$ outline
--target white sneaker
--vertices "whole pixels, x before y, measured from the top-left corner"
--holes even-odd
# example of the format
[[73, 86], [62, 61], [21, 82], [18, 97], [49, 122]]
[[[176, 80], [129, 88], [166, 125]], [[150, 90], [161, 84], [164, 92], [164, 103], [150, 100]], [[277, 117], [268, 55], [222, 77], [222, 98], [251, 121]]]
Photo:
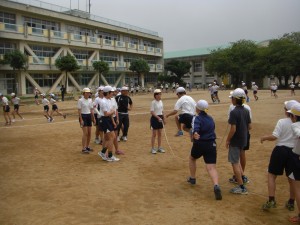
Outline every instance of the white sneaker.
[[107, 161], [111, 162], [115, 162], [121, 160], [113, 155], [112, 157], [108, 157], [107, 160]]
[[12, 119], [13, 124], [15, 121], [15, 119]]
[[127, 141], [127, 137], [125, 135], [124, 137], [123, 135], [122, 140], [126, 142]]
[[161, 153], [165, 153], [165, 150], [161, 147], [159, 147], [157, 151]]
[[49, 117], [47, 120], [50, 124], [51, 120]]
[[107, 158], [105, 154], [100, 151], [99, 150], [98, 155], [105, 161], [107, 161]]
[[152, 154], [156, 154], [157, 152], [158, 151], [154, 148], [152, 148], [151, 151]]
[[120, 137], [118, 135], [117, 140], [119, 143], [120, 141]]
[[94, 143], [99, 144], [100, 144], [100, 142], [99, 138], [95, 138], [95, 139]]

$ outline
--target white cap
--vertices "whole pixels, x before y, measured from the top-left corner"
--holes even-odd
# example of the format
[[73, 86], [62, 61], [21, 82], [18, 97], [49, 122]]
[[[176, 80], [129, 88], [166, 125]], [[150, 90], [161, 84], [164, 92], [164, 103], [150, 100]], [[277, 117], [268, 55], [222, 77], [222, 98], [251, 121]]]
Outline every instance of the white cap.
[[161, 90], [160, 89], [156, 89], [155, 88], [154, 93], [161, 93]]
[[232, 98], [233, 91], [230, 91], [229, 99], [230, 98]]
[[104, 86], [99, 86], [97, 89], [97, 93], [99, 91], [103, 91]]
[[92, 91], [88, 88], [83, 88], [82, 92], [85, 93], [90, 93]]
[[255, 85], [255, 82], [252, 82], [253, 85]]
[[234, 90], [232, 94], [232, 97], [238, 99], [246, 98], [245, 97], [245, 93], [243, 89], [239, 88], [238, 88]]
[[56, 96], [52, 93], [50, 93], [49, 96], [53, 97]]
[[176, 90], [176, 94], [178, 93], [182, 93], [187, 91], [182, 87], [178, 87]]
[[128, 87], [124, 86], [121, 88], [121, 91], [128, 91], [129, 90]]
[[113, 90], [111, 86], [106, 86], [103, 88], [103, 92], [107, 93]]
[[16, 94], [15, 93], [11, 93], [11, 96], [15, 96]]
[[116, 91], [116, 88], [114, 87], [112, 87], [112, 91]]
[[0, 92], [0, 96], [3, 96], [2, 92], [1, 94]]
[[294, 115], [299, 116], [300, 116], [300, 103], [297, 103], [292, 106], [291, 110], [286, 111]]
[[205, 100], [199, 100], [196, 104], [196, 108], [197, 108], [202, 111], [203, 111], [207, 110], [209, 106], [207, 101]]
[[39, 95], [41, 95], [41, 96], [45, 97], [46, 95], [43, 93]]
[[213, 85], [212, 84], [208, 84], [209, 87]]
[[298, 101], [294, 100], [288, 100], [290, 101], [285, 101], [284, 103], [285, 107], [287, 110], [291, 110], [291, 109], [294, 104], [299, 103]]

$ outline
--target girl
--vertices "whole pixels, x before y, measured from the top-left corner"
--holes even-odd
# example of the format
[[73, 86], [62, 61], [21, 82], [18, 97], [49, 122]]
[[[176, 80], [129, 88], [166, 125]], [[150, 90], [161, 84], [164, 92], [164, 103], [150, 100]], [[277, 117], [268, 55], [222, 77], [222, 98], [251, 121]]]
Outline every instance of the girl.
[[35, 97], [34, 95], [35, 101], [35, 102], [38, 106], [40, 104], [38, 100], [38, 98], [39, 90], [36, 88], [35, 87], [34, 93]]
[[[154, 92], [154, 99], [151, 104], [150, 112], [151, 114], [150, 125], [152, 129], [151, 146], [151, 152], [152, 154], [156, 154], [157, 152], [164, 153], [165, 151], [161, 146], [161, 137], [163, 125], [164, 124], [166, 123], [163, 113], [163, 104], [161, 100], [161, 90], [157, 88]], [[155, 144], [155, 139], [157, 135], [158, 146], [157, 150], [154, 146]]]
[[15, 114], [16, 114], [23, 120], [24, 118], [20, 115], [19, 110], [19, 106], [20, 98], [17, 97], [15, 93], [11, 93], [11, 101], [14, 106], [14, 111], [12, 112], [13, 118], [12, 122], [15, 122]]
[[49, 102], [46, 97], [47, 96], [43, 93], [42, 95], [41, 93], [42, 99], [42, 104], [44, 108], [44, 116], [47, 118], [48, 122], [52, 122], [53, 120], [53, 119], [49, 114]]
[[8, 99], [4, 96], [2, 95], [4, 94], [0, 93], [0, 99], [2, 103], [3, 107], [4, 116], [6, 121], [5, 125], [8, 126], [6, 125], [11, 125], [10, 109], [8, 102]]
[[92, 101], [89, 97], [91, 93], [90, 89], [88, 88], [84, 88], [82, 92], [83, 92], [83, 97], [78, 100], [77, 109], [78, 107], [79, 120], [80, 126], [82, 129], [83, 134], [82, 137], [82, 153], [87, 154], [93, 150], [89, 147], [91, 136], [91, 134], [92, 120], [95, 125], [95, 122], [94, 113]]
[[60, 115], [63, 116], [64, 120], [66, 118], [66, 114], [64, 114], [60, 112], [59, 111], [56, 103], [55, 96], [54, 94], [50, 94], [49, 97], [50, 95], [50, 104], [52, 105], [52, 109], [50, 115], [51, 118], [54, 112], [55, 112]]

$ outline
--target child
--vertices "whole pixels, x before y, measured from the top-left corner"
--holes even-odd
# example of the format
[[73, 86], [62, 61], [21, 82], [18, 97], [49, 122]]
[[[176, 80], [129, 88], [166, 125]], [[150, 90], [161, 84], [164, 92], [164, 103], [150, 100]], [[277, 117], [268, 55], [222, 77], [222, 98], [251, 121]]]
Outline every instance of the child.
[[[162, 130], [163, 126], [165, 123], [165, 121], [163, 113], [163, 103], [161, 100], [161, 90], [157, 88], [154, 92], [154, 99], [151, 103], [150, 113], [151, 113], [150, 125], [152, 129], [151, 146], [151, 151], [152, 155], [158, 153], [156, 152], [165, 153], [165, 151], [161, 146], [161, 142]], [[154, 146], [155, 144], [156, 135], [157, 136], [158, 146], [157, 150]]]
[[[50, 115], [51, 118], [54, 112], [55, 112], [60, 115], [63, 116], [64, 120], [66, 118], [66, 114], [64, 114], [60, 112], [59, 111], [56, 103], [55, 96], [54, 94], [50, 94], [50, 104], [52, 105], [52, 109]], [[52, 122], [54, 120], [53, 118]]]
[[16, 114], [23, 120], [24, 118], [20, 115], [19, 110], [19, 106], [20, 98], [17, 97], [15, 93], [11, 93], [11, 101], [14, 106], [14, 111], [12, 112], [13, 118], [12, 122], [15, 122], [15, 114]]
[[44, 110], [44, 116], [47, 118], [48, 122], [52, 122], [53, 120], [53, 119], [49, 114], [49, 101], [47, 99], [45, 94], [43, 93], [41, 94], [42, 98], [42, 103]]
[[222, 200], [221, 190], [218, 183], [218, 174], [216, 168], [216, 161], [217, 155], [215, 138], [216, 140], [215, 128], [215, 124], [211, 116], [207, 114], [208, 109], [208, 105], [207, 101], [203, 100], [199, 100], [196, 105], [196, 112], [197, 116], [195, 116], [192, 123], [193, 145], [191, 150], [191, 154], [189, 160], [190, 176], [187, 181], [192, 184], [196, 184], [196, 180], [195, 176], [196, 172], [196, 160], [203, 156], [206, 165], [206, 169], [212, 180], [214, 185], [214, 191], [216, 200]]
[[252, 82], [252, 87], [251, 87], [253, 91], [253, 95], [256, 101], [258, 100], [257, 92], [258, 90], [258, 86], [254, 83], [256, 82]]
[[298, 215], [290, 218], [289, 220], [290, 222], [300, 224], [300, 139], [300, 103], [295, 103], [292, 107], [288, 112], [292, 114], [292, 122], [293, 120], [292, 129], [294, 136], [298, 139], [296, 139], [294, 147], [290, 156], [291, 174], [290, 172], [289, 178], [292, 179], [292, 186], [294, 191], [295, 197], [297, 203], [298, 211]]
[[[284, 102], [285, 108], [284, 106], [286, 118], [278, 120], [277, 124], [272, 134], [273, 135], [268, 135], [261, 137], [261, 143], [267, 140], [272, 141], [276, 140], [277, 141], [276, 145], [271, 154], [270, 161], [268, 168], [268, 190], [269, 198], [267, 202], [263, 204], [262, 209], [265, 210], [276, 207], [275, 193], [276, 189], [276, 184], [275, 182], [278, 175], [283, 175], [284, 169], [287, 177], [290, 173], [288, 160], [294, 146], [295, 139], [293, 135], [291, 127], [292, 123], [291, 118], [290, 119], [291, 114], [287, 112], [292, 106], [298, 102], [294, 100]], [[294, 209], [294, 201], [295, 197], [291, 185], [292, 180], [288, 177], [288, 181], [290, 185], [290, 198], [286, 204], [286, 208], [293, 212]]]
[[8, 101], [8, 100], [5, 96], [4, 97], [2, 93], [0, 93], [0, 99], [2, 103], [3, 107], [4, 117], [6, 121], [5, 125], [8, 126], [6, 125], [11, 125], [10, 109]]

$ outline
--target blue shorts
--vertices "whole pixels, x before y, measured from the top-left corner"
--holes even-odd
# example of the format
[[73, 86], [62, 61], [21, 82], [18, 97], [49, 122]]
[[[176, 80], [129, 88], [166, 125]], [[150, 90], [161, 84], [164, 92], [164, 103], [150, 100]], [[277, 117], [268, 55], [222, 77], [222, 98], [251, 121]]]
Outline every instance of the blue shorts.
[[52, 110], [54, 111], [58, 109], [57, 105], [55, 104], [52, 105]]
[[[156, 117], [152, 116], [151, 116], [150, 120], [150, 124], [151, 128], [155, 130], [160, 129], [164, 128], [163, 127], [163, 122], [160, 122]], [[157, 115], [162, 119], [163, 119], [163, 115]]]
[[108, 133], [114, 131], [114, 129], [112, 121], [110, 117], [102, 116], [99, 121], [101, 127], [104, 133]]
[[81, 114], [81, 115], [83, 122], [83, 126], [86, 127], [91, 127], [92, 125], [92, 118], [91, 114]]
[[10, 112], [10, 106], [9, 105], [5, 105], [4, 107], [3, 105], [3, 111], [6, 112]]
[[44, 106], [44, 111], [47, 112], [49, 111], [49, 106], [47, 105]]
[[19, 105], [17, 104], [14, 105], [14, 110], [19, 110]]
[[296, 154], [293, 151], [290, 155], [289, 164], [291, 165], [290, 170], [291, 168], [291, 174], [288, 176], [292, 179], [298, 181], [300, 181], [300, 155]]
[[193, 115], [186, 113], [178, 115], [179, 122], [185, 124], [185, 127], [188, 128], [192, 128], [192, 123]]
[[194, 142], [191, 151], [191, 156], [196, 159], [197, 159], [203, 156], [205, 164], [216, 164], [217, 153], [216, 150], [216, 145], [215, 141], [199, 141], [201, 142], [196, 141], [198, 142]]
[[268, 172], [275, 175], [283, 175], [284, 169], [287, 177], [291, 172], [290, 162], [289, 164], [288, 161], [292, 153], [292, 148], [291, 148], [284, 146], [275, 146], [275, 147], [272, 152], [268, 168]]

